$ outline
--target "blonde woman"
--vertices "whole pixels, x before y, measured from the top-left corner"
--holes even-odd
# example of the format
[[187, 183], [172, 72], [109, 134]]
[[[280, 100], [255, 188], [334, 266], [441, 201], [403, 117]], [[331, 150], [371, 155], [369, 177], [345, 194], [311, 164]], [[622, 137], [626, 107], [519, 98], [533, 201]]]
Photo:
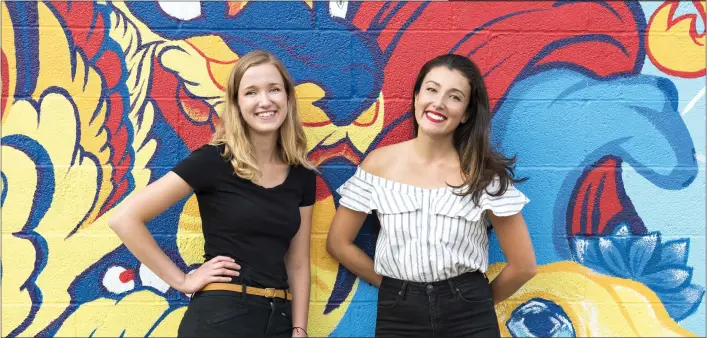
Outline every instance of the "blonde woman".
[[[112, 217], [109, 224], [133, 254], [173, 288], [184, 293], [193, 295], [179, 328], [178, 336], [306, 336], [310, 290], [310, 234], [312, 209], [315, 199], [315, 169], [306, 156], [306, 140], [298, 115], [294, 84], [282, 63], [269, 53], [257, 50], [240, 58], [230, 74], [225, 97], [226, 106], [212, 141], [193, 152], [163, 177], [128, 198]], [[191, 274], [181, 271], [157, 245], [144, 224], [193, 192], [197, 195], [205, 241], [205, 262]]]

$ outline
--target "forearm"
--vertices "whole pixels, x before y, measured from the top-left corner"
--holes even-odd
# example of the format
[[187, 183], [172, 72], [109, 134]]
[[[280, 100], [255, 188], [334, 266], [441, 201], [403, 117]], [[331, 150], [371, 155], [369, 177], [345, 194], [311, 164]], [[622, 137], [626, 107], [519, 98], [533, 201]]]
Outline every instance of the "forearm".
[[185, 273], [180, 269], [176, 265], [163, 251], [158, 245], [148, 230], [144, 223], [134, 220], [121, 220], [110, 225], [111, 227], [120, 238], [128, 249], [139, 261], [150, 269], [159, 277], [172, 287], [176, 289], [184, 282]]
[[534, 271], [516, 268], [515, 266], [510, 265], [506, 265], [495, 279], [491, 283], [492, 296], [495, 304], [497, 304], [505, 300], [511, 296], [517, 291], [529, 280], [534, 276]]
[[310, 297], [310, 286], [311, 281], [309, 257], [305, 258], [302, 258], [302, 261], [297, 263], [296, 266], [288, 267], [289, 291], [293, 295], [292, 304], [292, 319], [293, 327], [298, 327], [306, 330], [308, 323], [308, 317]]
[[335, 248], [330, 248], [331, 254], [348, 270], [365, 281], [379, 288], [383, 277], [374, 271], [374, 261], [366, 253], [353, 243], [340, 244]]

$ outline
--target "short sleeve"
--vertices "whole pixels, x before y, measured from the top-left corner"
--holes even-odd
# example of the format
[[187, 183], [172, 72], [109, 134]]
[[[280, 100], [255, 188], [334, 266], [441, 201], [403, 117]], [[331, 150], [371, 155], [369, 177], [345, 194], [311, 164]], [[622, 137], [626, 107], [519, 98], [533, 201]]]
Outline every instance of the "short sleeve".
[[503, 217], [506, 216], [510, 216], [519, 213], [530, 200], [519, 190], [511, 183], [509, 183], [505, 192], [499, 196], [491, 196], [488, 192], [495, 193], [499, 188], [499, 182], [497, 178], [489, 186], [479, 200], [479, 205], [482, 210], [492, 211], [494, 215]]
[[218, 169], [218, 165], [222, 162], [218, 147], [213, 145], [205, 145], [193, 151], [193, 152], [179, 163], [171, 170], [187, 182], [196, 193], [201, 192], [209, 189], [213, 184], [213, 180], [216, 176], [214, 171]]
[[304, 178], [303, 180], [304, 184], [302, 192], [302, 196], [301, 201], [299, 206], [302, 207], [310, 206], [314, 204], [316, 200], [316, 172], [312, 170], [304, 168]]
[[336, 191], [340, 196], [339, 205], [358, 212], [371, 213], [372, 208], [372, 193], [373, 187], [372, 180], [372, 176], [364, 171], [359, 166], [353, 176], [349, 178], [346, 182], [339, 187]]

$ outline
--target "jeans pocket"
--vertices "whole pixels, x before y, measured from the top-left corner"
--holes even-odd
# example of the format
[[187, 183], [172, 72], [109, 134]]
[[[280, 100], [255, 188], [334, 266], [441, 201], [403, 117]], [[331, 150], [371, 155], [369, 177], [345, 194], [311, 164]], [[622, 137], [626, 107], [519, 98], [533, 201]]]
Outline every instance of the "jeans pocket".
[[291, 327], [292, 325], [292, 311], [291, 304], [292, 303], [288, 302], [287, 303], [281, 304], [277, 307], [276, 315], [283, 319], [284, 322]]
[[207, 324], [216, 324], [224, 322], [246, 314], [248, 313], [248, 308], [244, 307], [235, 308], [229, 309], [223, 312], [210, 316], [206, 321]]
[[291, 303], [287, 302], [288, 303], [272, 303], [272, 312], [265, 333], [266, 336], [288, 337], [292, 337], [293, 326], [291, 314], [292, 314]]
[[477, 287], [457, 287], [456, 290], [458, 298], [464, 302], [472, 304], [484, 304], [488, 303], [493, 305], [493, 300], [491, 297], [490, 289], [485, 289]]
[[395, 307], [399, 303], [400, 297], [400, 292], [395, 291], [383, 288], [379, 288], [378, 301], [377, 305], [379, 309], [386, 309]]

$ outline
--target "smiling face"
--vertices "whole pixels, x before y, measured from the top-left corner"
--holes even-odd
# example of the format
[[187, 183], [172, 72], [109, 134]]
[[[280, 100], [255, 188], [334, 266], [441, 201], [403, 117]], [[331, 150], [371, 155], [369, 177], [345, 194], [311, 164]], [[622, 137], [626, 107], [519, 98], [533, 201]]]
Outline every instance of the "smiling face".
[[237, 95], [237, 100], [240, 113], [247, 125], [250, 133], [269, 134], [277, 132], [287, 117], [288, 111], [288, 99], [283, 77], [275, 66], [269, 63], [249, 67], [244, 73], [240, 83]]
[[450, 69], [444, 66], [440, 66], [431, 69], [424, 77], [420, 89], [416, 94], [414, 103], [416, 120], [419, 126], [418, 133], [439, 136], [451, 135], [460, 124], [467, 122], [469, 116], [466, 112], [471, 91], [469, 81], [460, 71]]

